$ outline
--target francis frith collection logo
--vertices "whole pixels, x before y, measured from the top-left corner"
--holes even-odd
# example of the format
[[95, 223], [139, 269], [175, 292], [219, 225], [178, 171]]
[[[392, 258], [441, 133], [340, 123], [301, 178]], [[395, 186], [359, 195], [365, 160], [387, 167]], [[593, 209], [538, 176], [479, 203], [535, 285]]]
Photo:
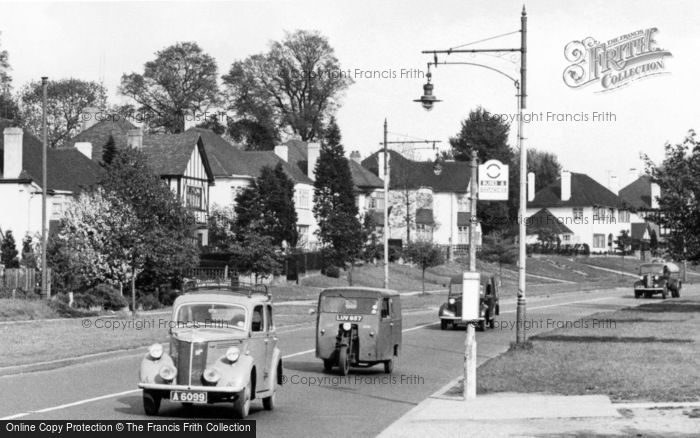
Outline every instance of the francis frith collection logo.
[[572, 88], [579, 88], [596, 84], [600, 86], [598, 93], [615, 90], [628, 85], [637, 80], [655, 75], [667, 73], [664, 57], [672, 56], [671, 52], [657, 46], [655, 38], [658, 28], [648, 28], [619, 36], [604, 42], [600, 42], [591, 37], [570, 42], [565, 48], [565, 57], [571, 64], [564, 70], [563, 79], [566, 85]]

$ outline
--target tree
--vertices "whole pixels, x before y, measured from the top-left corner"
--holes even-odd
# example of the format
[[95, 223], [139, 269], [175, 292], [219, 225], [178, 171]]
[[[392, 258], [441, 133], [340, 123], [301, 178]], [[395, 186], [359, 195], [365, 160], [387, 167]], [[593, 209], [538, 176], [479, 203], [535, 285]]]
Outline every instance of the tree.
[[241, 274], [254, 274], [256, 284], [258, 279], [267, 277], [279, 271], [281, 254], [279, 250], [273, 245], [271, 237], [259, 234], [253, 229], [246, 229], [239, 232], [240, 240], [233, 246], [232, 250], [233, 256], [231, 260]]
[[[49, 147], [54, 148], [60, 146], [78, 133], [82, 124], [81, 114], [86, 107], [106, 108], [106, 89], [100, 83], [71, 78], [54, 81], [49, 81], [47, 89], [47, 134]], [[39, 136], [42, 131], [42, 106], [43, 94], [41, 81], [32, 81], [24, 86], [20, 95], [21, 115], [23, 126]]]
[[23, 239], [22, 244], [21, 264], [27, 268], [33, 269], [37, 269], [37, 263], [33, 240], [30, 234], [28, 232]]
[[203, 121], [196, 126], [196, 127], [210, 130], [217, 134], [217, 135], [222, 136], [226, 133], [227, 127], [220, 122], [221, 114], [215, 114], [210, 115]]
[[193, 236], [194, 228], [194, 218], [168, 186], [148, 167], [144, 154], [136, 149], [125, 149], [119, 151], [110, 165], [102, 182], [102, 186], [106, 191], [114, 193], [119, 199], [131, 207], [138, 221], [138, 228], [142, 244], [135, 251], [133, 256], [135, 260], [143, 258], [143, 270], [134, 269], [134, 277], [142, 289], [152, 289], [164, 283], [176, 283], [182, 279], [182, 273], [198, 265], [198, 250]]
[[[556, 181], [560, 176], [562, 168], [557, 158], [556, 154], [531, 148], [527, 149], [527, 163], [528, 171], [535, 173], [535, 192]], [[519, 174], [519, 166], [513, 166], [510, 171], [515, 171]]]
[[660, 214], [658, 219], [661, 225], [669, 230], [669, 234], [666, 240], [667, 248], [670, 256], [678, 260], [686, 259], [693, 261], [700, 261], [700, 179], [696, 176], [700, 175], [700, 142], [694, 130], [690, 130], [682, 142], [675, 145], [666, 142], [665, 149], [665, 158], [658, 166], [646, 155], [642, 156], [646, 164], [647, 171], [652, 177], [652, 182], [659, 184], [661, 195], [659, 201]]
[[0, 46], [0, 119], [14, 120], [18, 120], [19, 116], [19, 109], [16, 100], [12, 95], [12, 78], [10, 75], [11, 67], [9, 61], [9, 56], [7, 50], [2, 50]]
[[117, 152], [115, 141], [112, 135], [110, 134], [107, 142], [103, 148], [102, 161], [103, 165], [108, 166], [112, 163]]
[[621, 231], [616, 240], [615, 243], [617, 245], [617, 249], [624, 255], [628, 252], [628, 248], [632, 247], [634, 239], [630, 235], [628, 230], [621, 230]]
[[139, 106], [138, 110], [144, 118], [147, 125], [151, 130], [172, 133], [184, 132], [186, 115], [193, 116], [204, 113], [216, 103], [218, 94], [217, 75], [217, 65], [215, 59], [206, 53], [194, 42], [180, 42], [155, 53], [156, 58], [146, 63], [143, 74], [134, 73], [122, 75], [119, 92], [135, 100]]
[[271, 43], [268, 52], [250, 56], [244, 60], [234, 62], [229, 71], [223, 78], [227, 93], [228, 107], [236, 113], [238, 121], [232, 125], [231, 134], [234, 138], [245, 137], [252, 149], [271, 149], [275, 146], [269, 142], [279, 138], [281, 133], [296, 134], [304, 141], [316, 140], [322, 132], [325, 123], [337, 108], [340, 96], [353, 81], [343, 71], [327, 38], [316, 32], [299, 30], [293, 33], [287, 33], [282, 41]]
[[209, 239], [208, 237], [210, 250], [227, 253], [231, 251], [236, 242], [235, 223], [235, 213], [232, 207], [220, 207], [215, 205], [211, 208], [208, 220]]
[[17, 257], [19, 253], [16, 247], [16, 242], [13, 235], [12, 230], [7, 230], [0, 246], [0, 261], [7, 269], [18, 268], [19, 266], [19, 261]]
[[[507, 143], [510, 125], [480, 106], [470, 112], [469, 116], [461, 123], [460, 132], [449, 140], [454, 157], [457, 161], [470, 161], [474, 152], [478, 153], [478, 158], [481, 163], [495, 158], [513, 169], [518, 167], [512, 150]], [[493, 230], [508, 230], [512, 222], [504, 219], [517, 215], [517, 197], [518, 190], [515, 172], [511, 170], [509, 180], [509, 201], [478, 201], [477, 216], [482, 226], [483, 232], [487, 233]]]
[[420, 267], [422, 272], [422, 293], [425, 294], [425, 272], [428, 268], [440, 265], [440, 264], [444, 263], [444, 257], [440, 247], [429, 241], [417, 241], [409, 244], [404, 252], [404, 256], [412, 263]]
[[350, 272], [348, 279], [352, 285], [352, 271], [355, 259], [359, 257], [364, 242], [361, 226], [358, 217], [358, 210], [355, 200], [353, 181], [348, 162], [344, 155], [340, 131], [333, 117], [331, 118], [320, 151], [320, 155], [315, 167], [314, 198], [313, 212], [319, 226], [317, 233], [320, 240], [329, 252], [330, 260], [340, 266], [350, 263]]

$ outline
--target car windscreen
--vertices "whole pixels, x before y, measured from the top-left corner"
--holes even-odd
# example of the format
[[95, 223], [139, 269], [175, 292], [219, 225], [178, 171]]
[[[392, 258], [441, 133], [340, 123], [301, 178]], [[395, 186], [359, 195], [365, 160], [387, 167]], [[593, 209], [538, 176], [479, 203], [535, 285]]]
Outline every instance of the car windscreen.
[[204, 327], [245, 329], [246, 317], [246, 312], [244, 307], [234, 305], [211, 303], [188, 303], [180, 306], [177, 313], [177, 320], [178, 326], [187, 327]]
[[320, 311], [330, 313], [342, 313], [365, 314], [376, 314], [378, 307], [378, 300], [375, 298], [352, 297], [332, 296], [325, 296], [321, 298]]
[[663, 266], [659, 265], [643, 265], [640, 267], [640, 271], [641, 275], [649, 273], [656, 274], [663, 274]]

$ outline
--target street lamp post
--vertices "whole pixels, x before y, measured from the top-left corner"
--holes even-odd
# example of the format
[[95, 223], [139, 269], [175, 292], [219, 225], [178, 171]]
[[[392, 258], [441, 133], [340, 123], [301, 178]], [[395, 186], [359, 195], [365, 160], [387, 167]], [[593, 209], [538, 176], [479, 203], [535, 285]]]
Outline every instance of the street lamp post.
[[[434, 58], [433, 64], [436, 68], [438, 64], [456, 64], [469, 65], [486, 68], [496, 72], [510, 79], [516, 85], [518, 101], [518, 131], [517, 138], [519, 147], [520, 163], [519, 188], [519, 215], [518, 219], [519, 231], [518, 289], [516, 315], [516, 343], [525, 343], [526, 335], [524, 329], [524, 324], [526, 308], [526, 225], [525, 218], [526, 214], [527, 186], [526, 180], [527, 166], [527, 153], [524, 139], [522, 111], [526, 108], [527, 46], [527, 15], [524, 5], [521, 16], [521, 44], [519, 48], [488, 49], [462, 49], [430, 50], [422, 51], [423, 54], [432, 54]], [[471, 62], [438, 62], [437, 54], [468, 53], [498, 53], [501, 52], [520, 52], [520, 81], [493, 67]], [[434, 103], [439, 101], [433, 94], [433, 86], [429, 70], [427, 76], [427, 82], [424, 86], [424, 95], [414, 101], [420, 102], [426, 110], [432, 109]]]

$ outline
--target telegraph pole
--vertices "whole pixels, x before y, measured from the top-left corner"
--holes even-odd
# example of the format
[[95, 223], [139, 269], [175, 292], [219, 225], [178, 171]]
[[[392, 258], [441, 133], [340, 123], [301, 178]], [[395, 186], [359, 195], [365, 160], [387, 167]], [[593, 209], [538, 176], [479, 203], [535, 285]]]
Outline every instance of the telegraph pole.
[[42, 87], [43, 91], [42, 104], [42, 128], [43, 136], [42, 159], [42, 223], [41, 227], [42, 233], [42, 245], [41, 264], [42, 268], [41, 285], [42, 295], [48, 299], [48, 279], [47, 254], [47, 193], [48, 189], [47, 178], [47, 117], [46, 113], [47, 101], [47, 95], [48, 77], [42, 77]]
[[[464, 376], [463, 395], [466, 401], [467, 400], [476, 398], [476, 380], [477, 358], [477, 344], [475, 334], [475, 328], [476, 321], [469, 321], [467, 324], [467, 331], [465, 342]], [[470, 202], [469, 243], [469, 272], [476, 273], [476, 238], [475, 234], [476, 224], [477, 204], [478, 198], [477, 183], [478, 156], [476, 150], [473, 150], [470, 169]], [[466, 299], [466, 291], [463, 290], [463, 300]]]
[[384, 226], [383, 230], [384, 250], [384, 289], [389, 289], [389, 251], [388, 242], [389, 238], [388, 217], [389, 191], [388, 159], [387, 142], [387, 136], [388, 132], [387, 127], [387, 120], [385, 117], [383, 136], [383, 147], [384, 161], [383, 165], [384, 185], [384, 204], [383, 208], [384, 212]]

